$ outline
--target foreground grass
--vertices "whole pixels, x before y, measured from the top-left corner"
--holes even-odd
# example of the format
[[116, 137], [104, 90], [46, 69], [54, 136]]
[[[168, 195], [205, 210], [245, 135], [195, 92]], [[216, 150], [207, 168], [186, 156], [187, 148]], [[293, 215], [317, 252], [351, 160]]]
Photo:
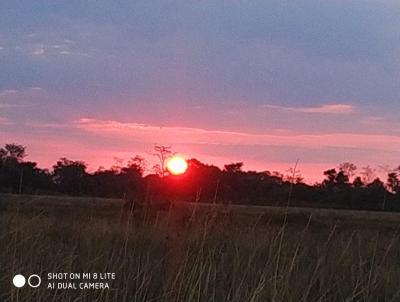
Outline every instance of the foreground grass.
[[[396, 220], [385, 224], [374, 220], [352, 223], [349, 216], [343, 224], [337, 219], [321, 219], [316, 212], [310, 215], [241, 215], [236, 211], [221, 211], [214, 209], [196, 212], [174, 208], [169, 211], [142, 211], [132, 216], [122, 212], [121, 207], [115, 203], [105, 206], [76, 206], [71, 198], [64, 206], [35, 205], [28, 202], [0, 204], [0, 301], [297, 301], [400, 301], [400, 290], [398, 284], [400, 277], [400, 243]], [[44, 277], [49, 272], [116, 272], [116, 280], [110, 281], [110, 290], [49, 290], [44, 286], [34, 289], [27, 288], [17, 289], [12, 286], [11, 279], [17, 273], [29, 274], [36, 273]]]

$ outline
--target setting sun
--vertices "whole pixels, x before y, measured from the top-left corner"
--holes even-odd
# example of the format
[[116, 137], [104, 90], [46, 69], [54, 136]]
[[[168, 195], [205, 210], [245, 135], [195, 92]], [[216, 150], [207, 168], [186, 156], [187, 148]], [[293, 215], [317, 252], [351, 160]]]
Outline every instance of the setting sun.
[[167, 164], [167, 168], [170, 173], [174, 175], [179, 175], [185, 173], [188, 167], [188, 165], [185, 159], [181, 157], [175, 156], [168, 160]]

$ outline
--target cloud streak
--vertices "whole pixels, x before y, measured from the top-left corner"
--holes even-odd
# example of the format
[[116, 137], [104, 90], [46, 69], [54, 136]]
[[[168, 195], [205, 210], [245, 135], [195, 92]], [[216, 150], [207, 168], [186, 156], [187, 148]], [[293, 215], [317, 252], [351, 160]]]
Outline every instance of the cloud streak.
[[251, 133], [213, 130], [209, 130], [200, 128], [178, 127], [164, 127], [153, 125], [114, 121], [83, 118], [74, 123], [75, 127], [90, 133], [102, 136], [110, 136], [152, 143], [181, 144], [240, 145], [288, 146], [311, 148], [318, 149], [330, 147], [337, 148], [353, 148], [367, 150], [376, 150], [388, 152], [396, 152], [400, 147], [400, 136], [392, 135], [384, 135], [360, 133], [332, 133], [310, 134], [257, 134]]
[[23, 107], [32, 106], [32, 99], [37, 99], [43, 96], [47, 92], [43, 88], [39, 87], [28, 87], [30, 88], [18, 89], [20, 90], [12, 89], [7, 89], [0, 92], [0, 109], [16, 108]]
[[90, 118], [83, 118], [63, 123], [37, 122], [30, 122], [19, 126], [17, 135], [11, 127], [3, 126], [3, 141], [14, 141], [28, 145], [31, 159], [48, 168], [60, 157], [65, 156], [69, 158], [85, 160], [93, 170], [101, 165], [107, 167], [112, 165], [114, 157], [128, 158], [138, 153], [150, 160], [154, 159], [149, 155], [155, 143], [172, 145], [174, 150], [189, 158], [193, 157], [207, 163], [222, 166], [227, 163], [239, 161], [244, 161], [247, 169], [284, 171], [299, 158], [301, 165], [301, 169], [308, 181], [316, 181], [322, 179], [322, 171], [334, 167], [339, 163], [345, 161], [351, 161], [361, 167], [368, 164], [375, 166], [386, 164], [390, 166], [398, 165], [398, 151], [400, 147], [400, 136], [392, 135], [374, 135], [366, 133], [329, 133], [307, 134], [282, 133], [278, 131], [267, 133], [258, 133], [189, 127], [178, 127], [113, 120]]
[[356, 108], [352, 105], [348, 104], [323, 104], [318, 106], [310, 107], [296, 107], [273, 105], [267, 104], [260, 107], [265, 108], [280, 110], [295, 112], [306, 113], [332, 114], [350, 114], [354, 112]]

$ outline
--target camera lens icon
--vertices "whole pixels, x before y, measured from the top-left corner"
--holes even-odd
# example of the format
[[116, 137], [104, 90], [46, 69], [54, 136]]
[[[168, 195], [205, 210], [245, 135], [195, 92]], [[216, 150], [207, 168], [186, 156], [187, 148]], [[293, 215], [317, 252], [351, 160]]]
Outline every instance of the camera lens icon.
[[25, 285], [27, 281], [28, 285], [32, 288], [35, 288], [39, 287], [41, 283], [41, 279], [39, 275], [35, 274], [30, 275], [26, 281], [26, 279], [22, 274], [18, 274], [14, 276], [13, 281], [13, 285], [18, 288], [21, 288], [25, 286]]

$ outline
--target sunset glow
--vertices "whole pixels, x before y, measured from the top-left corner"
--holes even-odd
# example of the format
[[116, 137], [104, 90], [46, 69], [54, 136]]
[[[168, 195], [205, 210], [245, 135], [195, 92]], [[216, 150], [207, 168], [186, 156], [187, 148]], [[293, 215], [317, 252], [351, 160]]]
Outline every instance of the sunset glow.
[[1, 259], [13, 264], [0, 266], [1, 301], [55, 300], [66, 302], [78, 297], [83, 301], [124, 302], [138, 297], [154, 302], [226, 300], [247, 301], [399, 301], [400, 264], [398, 260], [400, 237], [394, 231], [400, 224], [400, 0], [363, 1], [321, 0], [289, 1], [146, 1], [72, 0], [11, 1], [0, 1], [0, 235]]
[[172, 157], [167, 163], [167, 168], [170, 173], [174, 175], [180, 175], [186, 172], [188, 165], [185, 159], [181, 157], [175, 156], [176, 157]]
[[400, 140], [398, 106], [400, 64], [397, 55], [400, 43], [393, 28], [400, 28], [398, 1], [376, 1], [366, 5], [359, 1], [345, 10], [340, 1], [325, 1], [314, 6], [311, 2], [262, 1], [256, 4], [239, 1], [228, 4], [201, 2], [165, 10], [163, 1], [129, 1], [119, 4], [109, 1], [79, 1], [79, 6], [68, 0], [63, 5], [37, 10], [34, 5], [10, 4], [9, 9], [1, 10], [0, 51], [2, 73], [0, 77], [0, 137], [2, 142], [14, 142], [28, 147], [26, 160], [37, 162], [39, 167], [50, 169], [60, 157], [85, 161], [90, 171], [114, 166], [116, 158], [127, 163], [132, 156], [139, 155], [148, 161], [149, 168], [159, 163], [152, 154], [154, 144], [171, 146], [171, 150], [220, 168], [232, 162], [243, 162], [245, 170], [286, 172], [297, 160], [305, 182], [312, 183], [324, 180], [323, 171], [345, 162], [352, 162], [360, 168], [370, 165], [378, 169], [382, 166], [393, 168], [398, 166]]

